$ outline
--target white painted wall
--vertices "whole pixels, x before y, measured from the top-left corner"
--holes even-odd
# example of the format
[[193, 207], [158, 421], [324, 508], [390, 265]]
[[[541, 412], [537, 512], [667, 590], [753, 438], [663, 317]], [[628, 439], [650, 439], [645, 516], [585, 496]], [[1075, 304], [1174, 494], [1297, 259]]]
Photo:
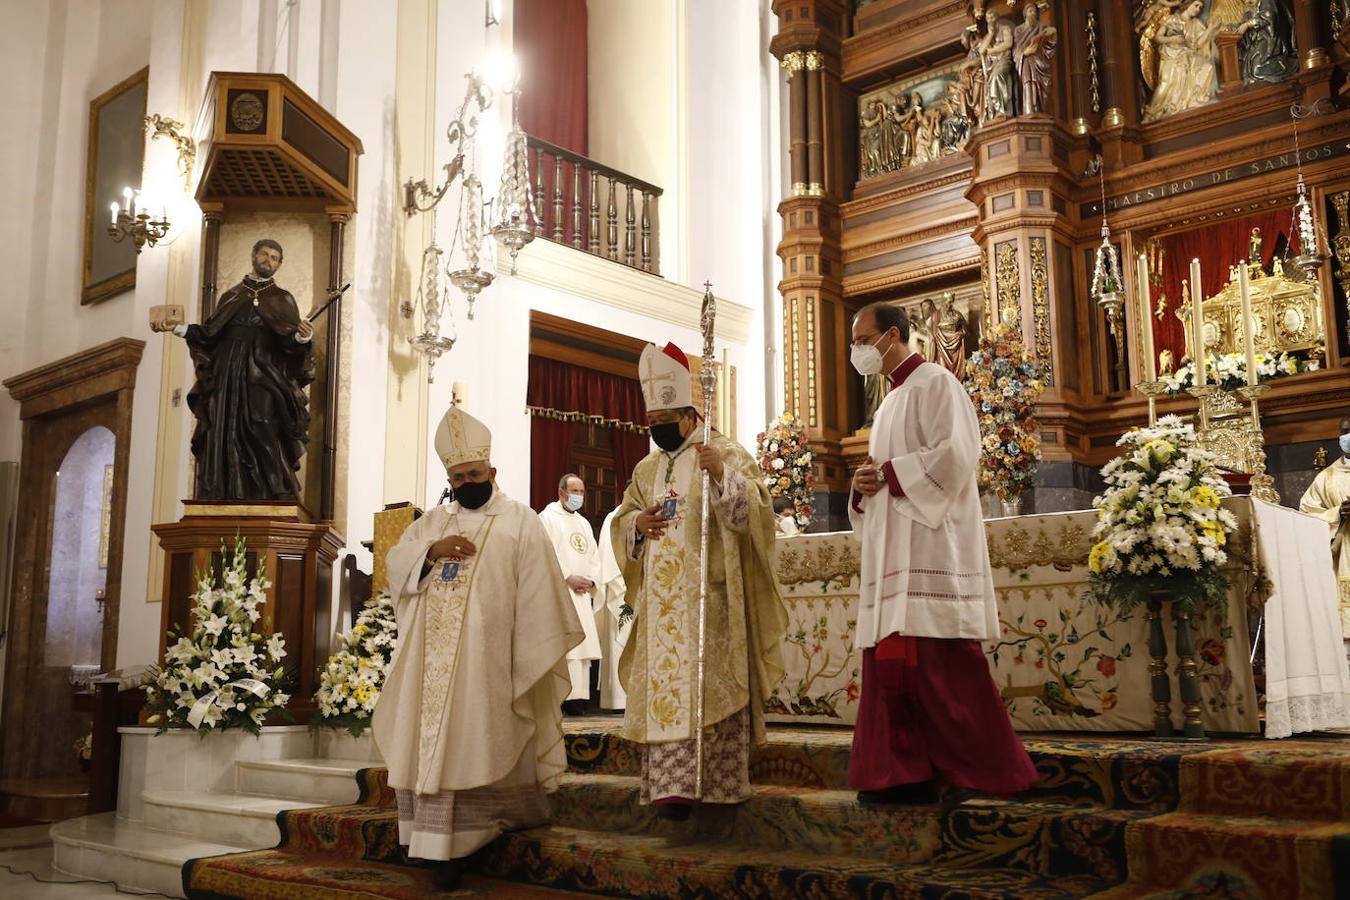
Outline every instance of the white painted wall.
[[[147, 341], [136, 388], [123, 570], [119, 665], [150, 662], [158, 642], [160, 606], [146, 601], [147, 586], [161, 577], [151, 566], [152, 488], [161, 429], [181, 496], [187, 496], [187, 416], [160, 421], [159, 391], [182, 342], [148, 333], [148, 307], [168, 301], [195, 307], [199, 230], [189, 207], [174, 266], [162, 246], [140, 255], [137, 290], [88, 309], [78, 306], [87, 101], [116, 81], [150, 63], [149, 110], [191, 121], [210, 70], [287, 71], [332, 110], [364, 143], [347, 271], [351, 342], [343, 377], [350, 383], [350, 429], [340, 437], [347, 449], [345, 537], [364, 568], [371, 562], [358, 543], [370, 537], [372, 513], [398, 499], [434, 503], [443, 483], [429, 440], [456, 380], [469, 386], [466, 408], [492, 427], [501, 484], [513, 497], [528, 498], [529, 424], [525, 408], [529, 312], [534, 309], [657, 342], [671, 340], [697, 354], [701, 340], [695, 330], [510, 276], [503, 267], [468, 322], [461, 297], [451, 307], [459, 343], [437, 366], [424, 422], [393, 421], [389, 407], [390, 347], [406, 344], [415, 323], [388, 313], [405, 264], [397, 241], [402, 233], [420, 245], [423, 218], [408, 221], [402, 213], [396, 128], [398, 17], [384, 4], [338, 3], [334, 0], [103, 0], [57, 0], [23, 7], [0, 38], [12, 64], [39, 75], [36, 88], [11, 98], [12, 131], [36, 138], [0, 145], [0, 164], [13, 214], [0, 221], [0, 251], [12, 288], [0, 308], [0, 377], [7, 377], [121, 335]], [[698, 288], [709, 278], [718, 293], [755, 310], [747, 340], [720, 343], [738, 372], [738, 435], [749, 445], [768, 417], [762, 336], [775, 294], [778, 103], [781, 79], [765, 45], [768, 0], [730, 6], [709, 0], [591, 1], [591, 47], [600, 52], [591, 74], [591, 156], [662, 185], [663, 268], [668, 278]], [[510, 9], [502, 29], [484, 37], [481, 3], [440, 0], [434, 107], [438, 167], [449, 158], [443, 130], [463, 96], [463, 72], [482, 63], [487, 42], [509, 44]], [[430, 474], [423, 497], [386, 497], [386, 432], [392, 431], [419, 435]], [[0, 458], [14, 458], [19, 450], [17, 407], [0, 395]], [[490, 194], [496, 183], [495, 151], [485, 127], [483, 173]], [[173, 163], [160, 142], [149, 146], [147, 179]], [[450, 244], [455, 191], [437, 216], [440, 242]], [[190, 386], [191, 368], [181, 365], [172, 388]], [[201, 38], [184, 37], [184, 21], [201, 21]], [[194, 291], [178, 297], [184, 272]]]

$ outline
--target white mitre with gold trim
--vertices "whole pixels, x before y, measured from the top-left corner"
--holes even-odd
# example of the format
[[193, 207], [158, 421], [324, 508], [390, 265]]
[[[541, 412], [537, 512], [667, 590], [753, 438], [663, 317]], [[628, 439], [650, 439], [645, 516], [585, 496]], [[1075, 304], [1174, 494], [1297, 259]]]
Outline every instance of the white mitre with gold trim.
[[642, 389], [645, 406], [648, 411], [675, 409], [693, 406], [690, 365], [685, 354], [671, 342], [659, 351], [654, 344], [647, 344], [639, 359], [639, 379]]
[[490, 460], [491, 432], [483, 423], [452, 405], [439, 423], [434, 442], [436, 451], [446, 469], [468, 462]]

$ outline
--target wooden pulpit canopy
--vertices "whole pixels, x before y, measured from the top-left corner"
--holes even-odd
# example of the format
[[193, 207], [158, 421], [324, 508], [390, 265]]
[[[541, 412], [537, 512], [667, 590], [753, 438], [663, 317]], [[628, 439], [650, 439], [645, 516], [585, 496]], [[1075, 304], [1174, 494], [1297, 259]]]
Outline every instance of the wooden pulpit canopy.
[[240, 207], [352, 214], [356, 211], [357, 157], [364, 151], [359, 138], [284, 75], [267, 73], [213, 72], [194, 130], [201, 165], [195, 196], [202, 208]]

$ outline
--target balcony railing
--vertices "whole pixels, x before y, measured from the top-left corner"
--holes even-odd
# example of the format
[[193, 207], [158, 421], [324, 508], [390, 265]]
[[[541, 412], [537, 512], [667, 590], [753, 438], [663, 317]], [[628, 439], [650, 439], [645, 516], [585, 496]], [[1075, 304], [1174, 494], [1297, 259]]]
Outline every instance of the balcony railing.
[[659, 223], [657, 207], [663, 189], [530, 135], [527, 140], [532, 155], [536, 235], [648, 272], [659, 275]]

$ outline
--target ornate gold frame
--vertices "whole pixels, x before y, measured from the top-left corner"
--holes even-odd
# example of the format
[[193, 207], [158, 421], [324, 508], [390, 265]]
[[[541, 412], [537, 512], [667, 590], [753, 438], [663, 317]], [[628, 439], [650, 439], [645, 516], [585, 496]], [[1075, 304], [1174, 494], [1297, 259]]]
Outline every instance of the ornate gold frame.
[[[103, 107], [127, 92], [148, 83], [149, 68], [145, 67], [92, 100], [90, 104], [87, 140], [81, 305], [92, 305], [133, 288], [136, 280], [136, 269], [134, 260], [130, 269], [97, 282], [92, 282], [93, 248], [95, 240], [107, 240], [106, 229], [95, 224], [100, 211], [95, 202], [98, 167], [99, 114]], [[146, 113], [144, 105], [135, 120], [136, 133], [144, 139]], [[144, 163], [144, 150], [142, 150], [142, 167]]]

